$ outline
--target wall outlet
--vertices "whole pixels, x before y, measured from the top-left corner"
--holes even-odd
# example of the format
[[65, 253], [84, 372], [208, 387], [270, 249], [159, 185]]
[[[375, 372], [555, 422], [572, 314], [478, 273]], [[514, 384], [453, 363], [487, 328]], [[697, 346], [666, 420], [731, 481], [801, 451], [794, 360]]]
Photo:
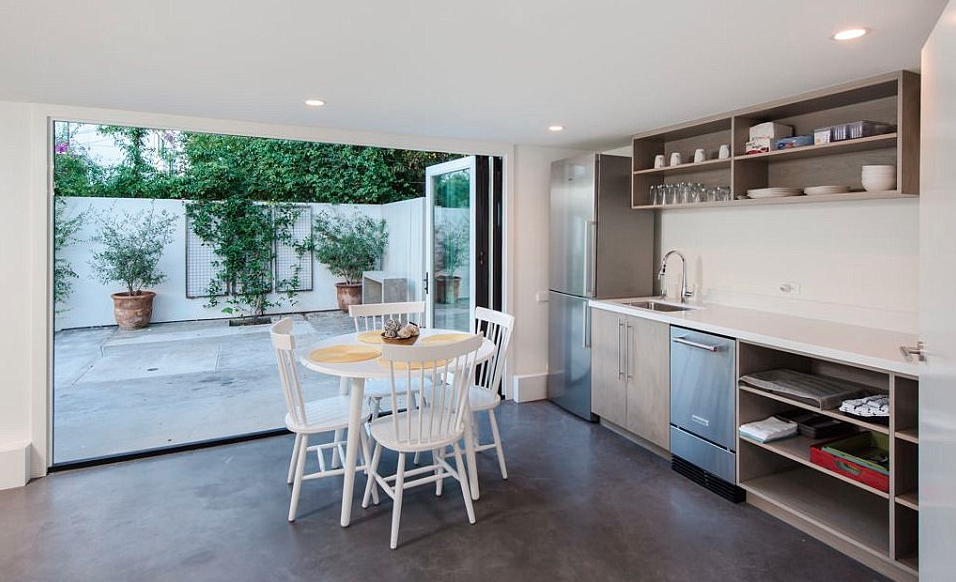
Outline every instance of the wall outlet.
[[795, 282], [785, 282], [779, 285], [779, 290], [782, 294], [792, 296], [800, 295], [801, 287], [799, 283]]
[[540, 303], [547, 303], [548, 301], [548, 292], [539, 292], [535, 294], [535, 300]]

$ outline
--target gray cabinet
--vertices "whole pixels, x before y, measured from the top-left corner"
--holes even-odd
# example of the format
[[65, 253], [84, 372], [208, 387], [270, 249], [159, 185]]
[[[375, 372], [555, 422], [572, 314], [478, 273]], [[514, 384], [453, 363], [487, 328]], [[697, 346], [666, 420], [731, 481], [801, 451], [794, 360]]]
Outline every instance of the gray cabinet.
[[598, 416], [666, 450], [669, 445], [669, 325], [638, 317], [624, 315], [600, 309], [592, 309], [592, 410]]
[[615, 424], [623, 426], [625, 422], [626, 388], [624, 369], [624, 360], [625, 352], [624, 341], [626, 316], [599, 309], [592, 309], [591, 317], [592, 399], [592, 411], [600, 417]]

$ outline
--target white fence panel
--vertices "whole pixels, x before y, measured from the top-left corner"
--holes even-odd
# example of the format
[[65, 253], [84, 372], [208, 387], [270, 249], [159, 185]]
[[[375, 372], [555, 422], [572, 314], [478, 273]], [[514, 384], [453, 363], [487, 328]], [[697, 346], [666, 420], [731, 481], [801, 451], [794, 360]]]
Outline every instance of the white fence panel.
[[[176, 217], [173, 238], [160, 260], [158, 269], [167, 275], [165, 281], [152, 289], [157, 295], [154, 301], [153, 322], [164, 322], [231, 317], [221, 312], [221, 306], [207, 308], [208, 299], [203, 297], [187, 298], [186, 263], [187, 232], [183, 200], [166, 200], [99, 198], [67, 198], [66, 217], [90, 211], [77, 235], [77, 243], [60, 252], [78, 275], [73, 281], [73, 292], [65, 304], [66, 310], [56, 315], [56, 329], [114, 325], [111, 293], [122, 290], [120, 283], [99, 283], [89, 264], [94, 243], [89, 242], [97, 227], [92, 212], [134, 212], [153, 209], [157, 212], [165, 210]], [[347, 213], [359, 212], [375, 219], [387, 219], [390, 243], [382, 262], [385, 269], [408, 278], [411, 285], [418, 285], [423, 275], [423, 229], [414, 225], [415, 220], [422, 221], [423, 198], [384, 205], [346, 205], [310, 204], [312, 216], [323, 209]], [[268, 312], [277, 313], [321, 311], [336, 309], [335, 277], [313, 258], [302, 272], [312, 271], [312, 288], [298, 293], [294, 307], [280, 294], [272, 295], [283, 304]], [[198, 252], [190, 254], [191, 260], [199, 261], [196, 266], [209, 265], [211, 250], [205, 256]], [[197, 284], [204, 295], [207, 279]], [[287, 261], [280, 268], [288, 268]]]

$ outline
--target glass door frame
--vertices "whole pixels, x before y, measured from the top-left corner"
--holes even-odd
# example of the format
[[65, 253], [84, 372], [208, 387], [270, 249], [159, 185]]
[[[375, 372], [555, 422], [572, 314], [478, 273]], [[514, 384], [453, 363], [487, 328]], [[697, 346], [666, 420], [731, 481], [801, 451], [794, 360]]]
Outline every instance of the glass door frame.
[[476, 289], [476, 156], [470, 156], [426, 167], [425, 237], [425, 277], [422, 295], [426, 305], [426, 327], [434, 327], [434, 316], [435, 294], [437, 287], [435, 269], [435, 226], [434, 221], [435, 199], [435, 178], [442, 175], [465, 170], [469, 172], [469, 320], [469, 330], [473, 332]]

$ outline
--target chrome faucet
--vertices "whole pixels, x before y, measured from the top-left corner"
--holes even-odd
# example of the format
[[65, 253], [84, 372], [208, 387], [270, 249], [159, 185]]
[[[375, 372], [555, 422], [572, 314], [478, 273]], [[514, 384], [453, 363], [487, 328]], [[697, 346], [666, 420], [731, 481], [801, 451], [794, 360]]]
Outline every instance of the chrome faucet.
[[675, 254], [680, 258], [682, 265], [680, 291], [680, 303], [686, 303], [686, 299], [693, 296], [693, 291], [688, 291], [686, 287], [686, 260], [683, 254], [676, 250], [670, 250], [663, 256], [658, 274], [658, 278], [661, 289], [661, 299], [666, 299], [666, 290], [664, 286], [664, 279], [666, 272], [667, 263], [670, 256]]

